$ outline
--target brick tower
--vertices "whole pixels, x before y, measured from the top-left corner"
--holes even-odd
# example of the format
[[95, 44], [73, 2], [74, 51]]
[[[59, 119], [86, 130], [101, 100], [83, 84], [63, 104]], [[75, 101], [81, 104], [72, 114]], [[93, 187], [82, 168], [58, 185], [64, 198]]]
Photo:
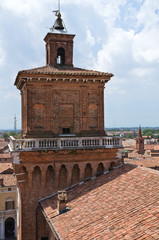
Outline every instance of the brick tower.
[[121, 138], [115, 137], [107, 137], [104, 130], [104, 85], [109, 81], [113, 74], [77, 68], [73, 66], [73, 40], [75, 35], [69, 34], [66, 30], [60, 12], [57, 12], [57, 18], [54, 25], [44, 39], [46, 43], [46, 66], [28, 70], [20, 71], [16, 78], [15, 85], [21, 91], [22, 107], [22, 139], [15, 139], [11, 136], [10, 148], [13, 159], [13, 163], [18, 184], [18, 200], [19, 204], [18, 221], [18, 239], [27, 240], [37, 240], [49, 239], [47, 226], [45, 224], [44, 218], [38, 206], [38, 202], [40, 199], [53, 194], [59, 190], [64, 189], [81, 181], [100, 175], [113, 168], [119, 166], [123, 163]]
[[139, 154], [144, 154], [144, 138], [142, 136], [141, 130], [141, 126], [139, 126], [138, 135], [136, 138], [136, 149], [137, 149]]

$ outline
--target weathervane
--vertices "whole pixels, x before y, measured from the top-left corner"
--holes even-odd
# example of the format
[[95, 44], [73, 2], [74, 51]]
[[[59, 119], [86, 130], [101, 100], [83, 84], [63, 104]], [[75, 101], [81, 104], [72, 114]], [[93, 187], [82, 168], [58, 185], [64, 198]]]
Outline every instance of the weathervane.
[[58, 0], [58, 10], [51, 11], [55, 13], [55, 16], [60, 17], [61, 17], [60, 10], [60, 0]]
[[57, 18], [54, 24], [51, 28], [47, 28], [50, 30], [52, 31], [50, 32], [54, 32], [54, 30], [57, 31], [55, 30], [62, 31], [63, 33], [65, 32], [66, 34], [67, 30], [66, 27], [61, 17], [60, 8], [60, 0], [58, 0], [58, 10], [51, 11], [55, 13], [55, 15]]

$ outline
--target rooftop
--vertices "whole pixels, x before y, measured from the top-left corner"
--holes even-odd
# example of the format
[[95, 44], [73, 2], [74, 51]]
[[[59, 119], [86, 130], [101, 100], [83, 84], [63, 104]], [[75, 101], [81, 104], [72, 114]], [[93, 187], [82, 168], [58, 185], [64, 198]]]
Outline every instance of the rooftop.
[[[92, 77], [105, 77], [109, 78], [113, 76], [113, 74], [111, 73], [96, 71], [92, 70], [88, 70], [75, 67], [67, 66], [65, 65], [63, 66], [60, 65], [56, 67], [54, 66], [45, 66], [31, 69], [19, 71], [19, 72], [16, 78], [15, 84], [17, 83], [19, 76], [23, 75], [24, 74], [32, 75], [33, 74], [38, 75], [36, 74], [49, 75], [53, 75], [57, 77], [64, 76], [64, 75], [77, 77], [78, 76], [85, 77], [83, 76]], [[108, 78], [107, 80], [109, 80]]]
[[151, 169], [133, 166], [135, 165], [126, 164], [126, 165], [111, 172], [109, 174], [103, 175], [93, 180], [88, 181], [71, 189], [67, 189], [68, 199], [67, 205], [71, 211], [58, 215], [57, 210], [57, 195], [51, 197], [40, 201], [40, 204], [45, 217], [50, 223], [60, 239], [75, 239], [73, 240], [82, 239], [110, 239], [114, 240], [123, 239], [133, 240], [138, 239], [159, 239], [159, 228], [158, 224], [159, 220], [159, 187], [158, 183], [159, 179], [159, 172]]
[[9, 169], [10, 170], [11, 169], [13, 173], [13, 168], [12, 163], [0, 163], [0, 174], [4, 174], [2, 173], [5, 172]]
[[4, 179], [3, 180], [4, 187], [15, 186], [16, 186], [16, 180], [14, 175], [12, 174], [0, 174], [0, 179]]

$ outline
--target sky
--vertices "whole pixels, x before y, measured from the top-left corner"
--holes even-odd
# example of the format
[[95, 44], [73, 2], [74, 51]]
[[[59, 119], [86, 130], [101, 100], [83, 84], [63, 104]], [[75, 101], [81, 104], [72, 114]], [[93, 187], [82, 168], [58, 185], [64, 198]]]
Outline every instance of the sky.
[[[61, 0], [61, 14], [69, 33], [77, 34], [74, 40], [74, 66], [83, 68], [96, 70], [113, 73], [114, 77], [105, 85], [105, 127], [131, 127], [140, 125], [143, 127], [150, 126], [155, 127], [159, 126], [159, 0], [84, 0]], [[46, 65], [45, 64], [45, 44], [43, 40], [49, 30], [45, 27], [52, 27], [56, 18], [52, 10], [58, 9], [58, 0], [0, 0], [0, 129], [13, 129], [14, 125], [14, 119], [15, 113], [17, 118], [17, 128], [21, 129], [21, 102], [20, 91], [13, 85], [18, 71]]]

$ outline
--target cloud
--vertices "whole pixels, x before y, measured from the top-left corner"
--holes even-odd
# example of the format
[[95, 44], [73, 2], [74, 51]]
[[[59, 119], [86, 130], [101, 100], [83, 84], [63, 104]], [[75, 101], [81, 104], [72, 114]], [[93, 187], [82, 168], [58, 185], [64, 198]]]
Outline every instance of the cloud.
[[2, 67], [5, 61], [5, 51], [3, 50], [1, 40], [0, 43], [0, 67]]
[[86, 39], [88, 43], [92, 46], [96, 45], [95, 44], [95, 39], [92, 35], [91, 31], [88, 29], [87, 32], [87, 39]]
[[[107, 117], [109, 116], [109, 126], [129, 122], [133, 119], [133, 124], [138, 121], [135, 111], [136, 106], [143, 105], [138, 114], [142, 118], [145, 114], [146, 109], [145, 105], [150, 106], [151, 104], [157, 109], [159, 83], [158, 78], [159, 72], [158, 68], [159, 58], [159, 9], [158, 0], [135, 0], [131, 1], [127, 0], [66, 0], [68, 1], [61, 0], [62, 17], [69, 31], [76, 34], [74, 49], [74, 58], [75, 66], [99, 70], [106, 72], [112, 72], [115, 76], [106, 86], [106, 95], [105, 102], [108, 110]], [[0, 49], [1, 84], [1, 93], [6, 91], [5, 86], [13, 83], [17, 72], [22, 69], [45, 65], [45, 47], [42, 39], [48, 31], [43, 27], [51, 27], [55, 19], [52, 10], [57, 9], [57, 1], [50, 2], [50, 0], [0, 0], [0, 6], [1, 10], [0, 21], [1, 34]], [[10, 90], [4, 97], [5, 101], [9, 101], [14, 98], [14, 102], [19, 101], [15, 93]], [[158, 112], [152, 113], [150, 108], [150, 114], [154, 115], [156, 119], [159, 118]], [[125, 113], [125, 109], [129, 109], [129, 113], [130, 117]], [[20, 110], [15, 107], [17, 113]], [[149, 96], [148, 100], [145, 96]], [[130, 114], [133, 113], [133, 118]]]

